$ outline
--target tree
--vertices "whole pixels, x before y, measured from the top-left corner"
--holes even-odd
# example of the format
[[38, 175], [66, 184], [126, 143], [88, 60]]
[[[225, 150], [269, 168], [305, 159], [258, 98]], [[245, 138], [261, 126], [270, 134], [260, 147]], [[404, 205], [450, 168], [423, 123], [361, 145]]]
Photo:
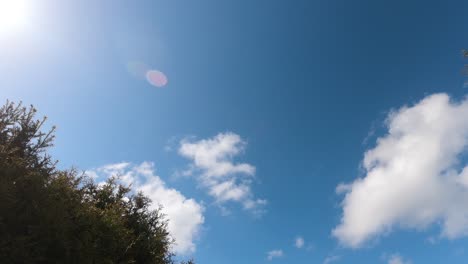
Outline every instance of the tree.
[[36, 111], [34, 107], [25, 107], [8, 102], [0, 110], [0, 258], [3, 263], [152, 263], [159, 264], [174, 263], [170, 247], [173, 242], [167, 230], [167, 222], [159, 210], [150, 210], [151, 201], [141, 193], [133, 193], [129, 187], [119, 184], [116, 178], [111, 178], [104, 184], [98, 185], [91, 179], [72, 170], [58, 170], [56, 164], [47, 153], [47, 149], [53, 144], [55, 127], [48, 132], [40, 131], [46, 119], [35, 120]]

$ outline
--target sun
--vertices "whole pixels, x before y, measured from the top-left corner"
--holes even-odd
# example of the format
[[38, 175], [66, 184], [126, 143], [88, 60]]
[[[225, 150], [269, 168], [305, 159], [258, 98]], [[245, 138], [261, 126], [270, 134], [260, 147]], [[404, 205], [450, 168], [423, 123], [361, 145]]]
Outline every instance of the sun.
[[0, 0], [0, 33], [10, 33], [19, 31], [23, 29], [26, 25], [28, 21], [28, 17], [29, 13], [28, 6], [26, 0]]

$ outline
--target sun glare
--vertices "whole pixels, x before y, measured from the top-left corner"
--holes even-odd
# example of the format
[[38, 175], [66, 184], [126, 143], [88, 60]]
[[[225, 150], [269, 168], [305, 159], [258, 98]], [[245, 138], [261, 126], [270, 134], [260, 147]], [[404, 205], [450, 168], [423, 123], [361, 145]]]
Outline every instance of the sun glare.
[[28, 12], [28, 6], [25, 0], [0, 0], [0, 33], [8, 33], [20, 31], [27, 24]]

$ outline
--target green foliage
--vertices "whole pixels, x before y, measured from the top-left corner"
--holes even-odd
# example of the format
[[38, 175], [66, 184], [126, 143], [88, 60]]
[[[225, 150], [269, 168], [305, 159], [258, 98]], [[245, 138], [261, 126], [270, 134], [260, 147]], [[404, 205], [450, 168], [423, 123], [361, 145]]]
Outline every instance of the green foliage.
[[40, 132], [45, 120], [34, 120], [36, 111], [32, 106], [28, 108], [8, 102], [0, 110], [0, 258], [2, 263], [154, 263], [159, 264], [174, 263], [170, 247], [172, 240], [167, 231], [167, 224], [159, 210], [149, 210], [151, 201], [141, 193], [132, 194], [130, 188], [118, 184], [114, 177], [101, 186], [73, 170], [63, 171], [56, 168], [55, 163], [45, 151], [52, 145], [54, 128], [48, 133]]

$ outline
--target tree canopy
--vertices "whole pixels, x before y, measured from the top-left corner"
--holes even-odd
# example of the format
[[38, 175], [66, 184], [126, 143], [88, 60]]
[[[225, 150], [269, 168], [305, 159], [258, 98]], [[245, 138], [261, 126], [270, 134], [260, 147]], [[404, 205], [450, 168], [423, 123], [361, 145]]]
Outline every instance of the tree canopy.
[[35, 119], [36, 109], [8, 102], [0, 110], [0, 258], [3, 263], [154, 263], [158, 264], [175, 263], [170, 249], [173, 242], [166, 228], [167, 222], [159, 210], [149, 210], [151, 201], [141, 193], [133, 193], [129, 187], [119, 184], [116, 178], [112, 178], [103, 184], [97, 184], [91, 179], [73, 169], [67, 170], [57, 170], [56, 163], [47, 153], [48, 148], [53, 144], [55, 127], [46, 133], [42, 131], [45, 119]]

